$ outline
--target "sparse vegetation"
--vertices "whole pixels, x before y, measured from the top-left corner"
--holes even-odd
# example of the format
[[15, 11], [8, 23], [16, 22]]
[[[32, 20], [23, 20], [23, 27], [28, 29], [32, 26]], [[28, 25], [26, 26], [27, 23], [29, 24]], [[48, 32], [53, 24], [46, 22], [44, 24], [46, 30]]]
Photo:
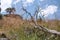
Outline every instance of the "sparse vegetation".
[[0, 9], [0, 21], [2, 19], [1, 8]]
[[[51, 34], [47, 32], [43, 32], [43, 31], [37, 28], [34, 28], [34, 26], [30, 24], [34, 24], [32, 22], [26, 21], [26, 23], [24, 19], [22, 22], [22, 20], [18, 18], [19, 19], [7, 17], [4, 16], [3, 18], [4, 18], [2, 22], [3, 22], [3, 26], [0, 30], [0, 31], [3, 30], [7, 37], [11, 40], [60, 40], [60, 36]], [[46, 27], [47, 25], [48, 27], [46, 28], [52, 29], [50, 28], [55, 29], [60, 31], [59, 26], [58, 27], [59, 22], [57, 20], [58, 24], [54, 23], [56, 22], [54, 20], [52, 24], [52, 22], [53, 21], [47, 22], [43, 22], [43, 20], [40, 24], [38, 21], [38, 25], [39, 24]], [[56, 25], [55, 28], [53, 24], [57, 24]], [[51, 25], [50, 26], [50, 24], [51, 24]], [[52, 28], [51, 26], [52, 25]]]
[[0, 20], [3, 18], [1, 13], [0, 16]]
[[16, 11], [14, 7], [10, 8], [8, 8], [7, 7], [6, 12], [10, 14], [13, 13], [13, 15], [15, 11]]

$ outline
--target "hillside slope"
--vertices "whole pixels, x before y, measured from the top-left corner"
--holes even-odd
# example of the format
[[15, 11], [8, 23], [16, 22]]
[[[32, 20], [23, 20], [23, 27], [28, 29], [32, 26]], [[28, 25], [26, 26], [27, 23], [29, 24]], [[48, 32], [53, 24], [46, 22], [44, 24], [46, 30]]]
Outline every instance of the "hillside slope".
[[3, 31], [7, 30], [12, 27], [16, 28], [20, 27], [20, 24], [21, 26], [24, 22], [22, 19], [22, 17], [18, 15], [12, 14], [9, 15], [9, 14], [6, 15], [5, 16], [4, 14], [3, 19], [0, 20], [0, 31], [3, 32], [2, 30], [5, 30]]

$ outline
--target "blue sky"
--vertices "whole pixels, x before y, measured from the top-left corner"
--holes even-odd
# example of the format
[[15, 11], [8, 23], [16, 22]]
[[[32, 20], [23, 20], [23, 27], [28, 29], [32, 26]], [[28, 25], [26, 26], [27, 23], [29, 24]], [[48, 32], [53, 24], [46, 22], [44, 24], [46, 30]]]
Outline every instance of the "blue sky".
[[[25, 8], [26, 8], [28, 12], [29, 12], [33, 15], [38, 6], [40, 6], [41, 12], [41, 14], [39, 11], [38, 16], [42, 15], [46, 15], [44, 17], [47, 19], [55, 19], [55, 15], [56, 15], [56, 18], [59, 19], [60, 19], [60, 0], [1, 0], [1, 3], [2, 13], [4, 13], [6, 8], [11, 7], [12, 7], [12, 6], [16, 8], [17, 12], [16, 10], [16, 13], [22, 15], [24, 13], [21, 8], [22, 8], [22, 4], [24, 7]], [[24, 18], [26, 16], [25, 14]], [[22, 2], [21, 3], [21, 1], [22, 1]], [[28, 14], [27, 13], [27, 15], [28, 15]]]

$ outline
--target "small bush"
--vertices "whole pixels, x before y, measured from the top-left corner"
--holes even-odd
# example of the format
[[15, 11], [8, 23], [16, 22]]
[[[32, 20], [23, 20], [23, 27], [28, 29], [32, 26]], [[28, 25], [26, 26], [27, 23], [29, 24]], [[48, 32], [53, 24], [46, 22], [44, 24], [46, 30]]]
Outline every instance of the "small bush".
[[0, 14], [0, 19], [2, 19], [2, 14]]

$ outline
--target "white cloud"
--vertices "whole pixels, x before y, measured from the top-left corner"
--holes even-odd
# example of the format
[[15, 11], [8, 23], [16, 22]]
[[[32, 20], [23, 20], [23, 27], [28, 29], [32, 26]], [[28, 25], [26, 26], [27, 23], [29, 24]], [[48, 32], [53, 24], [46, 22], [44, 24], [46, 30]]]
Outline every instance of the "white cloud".
[[33, 0], [17, 0], [12, 4], [15, 4], [21, 1], [22, 1], [24, 7], [28, 6], [29, 5], [35, 1]]
[[46, 0], [40, 0], [41, 2]]
[[42, 11], [41, 14], [44, 15], [45, 15], [45, 17], [49, 15], [50, 14], [54, 14], [57, 10], [58, 7], [54, 5], [50, 5], [44, 9], [40, 10]]
[[[6, 8], [11, 7], [12, 2], [13, 0], [1, 0], [1, 7], [2, 11], [0, 12], [4, 12]], [[24, 7], [25, 7], [29, 5], [35, 1], [33, 0], [15, 0], [16, 1], [12, 3], [15, 4], [21, 1], [22, 1]]]
[[33, 3], [34, 0], [26, 0], [27, 3]]
[[3, 12], [6, 8], [11, 7], [12, 0], [1, 0], [1, 7], [2, 11], [0, 12]]
[[21, 1], [22, 0], [17, 0], [12, 4], [15, 4]]
[[24, 7], [25, 5], [25, 7], [29, 5], [35, 1], [33, 0], [24, 0], [22, 1], [23, 5]]

